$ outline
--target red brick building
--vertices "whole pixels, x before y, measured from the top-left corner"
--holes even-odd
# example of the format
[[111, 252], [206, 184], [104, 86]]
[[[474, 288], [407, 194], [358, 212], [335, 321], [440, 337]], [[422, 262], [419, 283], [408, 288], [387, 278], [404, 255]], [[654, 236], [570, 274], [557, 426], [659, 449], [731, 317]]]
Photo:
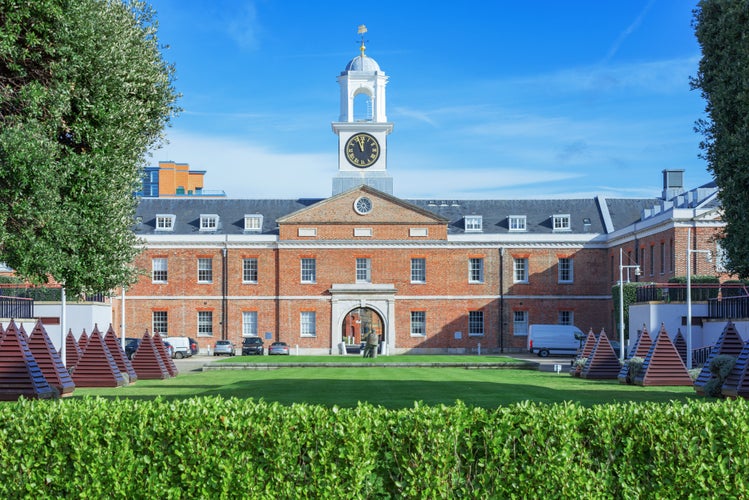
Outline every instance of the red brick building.
[[[664, 197], [643, 199], [469, 200], [405, 200], [394, 196], [387, 168], [387, 137], [393, 127], [385, 115], [386, 74], [362, 51], [338, 77], [341, 93], [341, 115], [331, 126], [339, 138], [339, 162], [330, 199], [270, 200], [141, 198], [135, 230], [145, 245], [135, 264], [146, 272], [141, 280], [113, 302], [114, 324], [124, 324], [128, 336], [140, 336], [146, 329], [196, 338], [204, 351], [217, 340], [227, 338], [238, 344], [245, 335], [285, 341], [302, 353], [337, 353], [341, 343], [359, 343], [370, 329], [379, 335], [386, 352], [510, 352], [524, 349], [530, 323], [571, 323], [583, 329], [615, 331], [611, 290], [619, 278], [619, 249], [623, 248], [624, 264], [635, 263], [643, 270], [642, 280], [662, 281], [685, 272], [686, 230], [690, 226], [695, 243], [719, 249], [713, 239], [721, 227], [714, 185], [684, 193], [679, 170], [664, 171]], [[367, 117], [353, 116], [354, 102], [363, 97], [369, 101]], [[693, 267], [703, 275], [712, 270]]]

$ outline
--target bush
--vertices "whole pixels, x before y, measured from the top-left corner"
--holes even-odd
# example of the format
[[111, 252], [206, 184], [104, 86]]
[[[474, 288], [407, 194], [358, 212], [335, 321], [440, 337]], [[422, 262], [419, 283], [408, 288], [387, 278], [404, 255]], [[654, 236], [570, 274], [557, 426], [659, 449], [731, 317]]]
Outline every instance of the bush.
[[624, 363], [627, 367], [627, 371], [626, 384], [633, 384], [637, 376], [641, 373], [644, 362], [644, 358], [634, 356], [624, 361]]
[[487, 498], [568, 497], [613, 498], [748, 497], [749, 477], [742, 472], [749, 466], [749, 419], [735, 417], [749, 413], [749, 403], [743, 400], [597, 405], [589, 408], [570, 403], [549, 405], [524, 403], [487, 410], [462, 404], [394, 410], [364, 404], [346, 409], [216, 398], [195, 398], [182, 401], [88, 398], [56, 401], [23, 401], [0, 404], [0, 498], [372, 498], [401, 497], [434, 498], [473, 497]]
[[705, 384], [704, 391], [707, 396], [714, 397], [722, 397], [722, 387], [726, 379], [730, 374], [734, 367], [736, 362], [736, 357], [728, 355], [717, 355], [710, 361], [709, 369], [711, 373], [711, 377]]

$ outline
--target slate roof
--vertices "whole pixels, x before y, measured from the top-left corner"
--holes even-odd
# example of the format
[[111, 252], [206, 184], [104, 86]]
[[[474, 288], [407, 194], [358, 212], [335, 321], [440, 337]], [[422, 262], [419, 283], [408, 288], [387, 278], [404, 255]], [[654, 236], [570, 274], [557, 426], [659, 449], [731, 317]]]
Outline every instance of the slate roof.
[[[404, 199], [403, 201], [447, 219], [449, 235], [465, 233], [464, 217], [470, 215], [481, 215], [483, 223], [482, 234], [496, 234], [509, 233], [508, 220], [509, 215], [526, 216], [527, 230], [516, 234], [540, 234], [553, 232], [552, 215], [570, 215], [571, 233], [606, 233], [604, 218], [598, 203], [605, 203], [613, 225], [613, 230], [620, 229], [640, 220], [642, 210], [660, 202], [657, 198], [627, 199], [589, 198], [583, 199], [514, 200], [414, 200]], [[199, 234], [201, 214], [215, 214], [219, 216], [219, 225], [215, 234], [253, 234], [244, 230], [244, 215], [249, 214], [259, 214], [263, 216], [262, 230], [255, 234], [278, 235], [277, 219], [312, 205], [325, 199], [207, 199], [141, 198], [136, 213], [139, 223], [133, 227], [137, 235], [164, 234], [155, 230], [156, 214], [170, 214], [175, 216], [174, 230], [165, 234]]]

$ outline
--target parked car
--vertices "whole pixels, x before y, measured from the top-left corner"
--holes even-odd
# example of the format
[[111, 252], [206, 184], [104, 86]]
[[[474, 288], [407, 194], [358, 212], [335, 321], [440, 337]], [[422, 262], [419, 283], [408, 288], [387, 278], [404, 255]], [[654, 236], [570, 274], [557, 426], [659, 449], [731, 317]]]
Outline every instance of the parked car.
[[264, 348], [263, 339], [259, 337], [247, 337], [243, 339], [242, 348], [242, 355], [264, 355]]
[[190, 348], [192, 355], [196, 355], [199, 353], [199, 349], [198, 344], [196, 340], [192, 338], [188, 338], [190, 344]]
[[134, 354], [137, 350], [141, 339], [137, 338], [126, 338], [125, 348], [125, 352], [127, 357], [132, 360]]
[[166, 350], [166, 352], [170, 359], [175, 357], [175, 350], [173, 345], [172, 345], [167, 341], [163, 341], [164, 346]]
[[284, 342], [273, 342], [268, 349], [268, 355], [290, 355], [290, 352], [288, 344]]
[[236, 354], [236, 350], [235, 346], [231, 341], [227, 340], [218, 340], [214, 346], [214, 356], [224, 355], [233, 356]]
[[165, 342], [169, 342], [173, 349], [173, 353], [172, 357], [176, 359], [181, 359], [187, 357], [191, 357], [193, 353], [190, 344], [190, 340], [188, 337], [180, 336], [171, 336], [167, 337], [161, 337]]

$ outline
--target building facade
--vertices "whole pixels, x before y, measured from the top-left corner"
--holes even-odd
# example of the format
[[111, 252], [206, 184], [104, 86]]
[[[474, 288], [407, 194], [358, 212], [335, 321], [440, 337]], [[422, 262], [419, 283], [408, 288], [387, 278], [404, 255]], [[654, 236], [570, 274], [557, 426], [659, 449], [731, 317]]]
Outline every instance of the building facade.
[[574, 324], [585, 331], [616, 331], [612, 294], [622, 264], [637, 263], [644, 274], [636, 279], [660, 281], [683, 274], [687, 230], [698, 245], [711, 245], [719, 252], [715, 238], [721, 227], [714, 185], [686, 193], [678, 180], [680, 170], [664, 171], [663, 198], [633, 199], [475, 200], [406, 200], [394, 196], [387, 166], [387, 138], [394, 126], [386, 118], [385, 95], [387, 76], [362, 48], [361, 54], [350, 61], [338, 79], [341, 95], [341, 113], [331, 129], [339, 138], [338, 172], [332, 177], [332, 197], [316, 200], [141, 198], [134, 230], [145, 243], [135, 265], [144, 270], [144, 277], [113, 300], [114, 323], [122, 326], [129, 336], [141, 336], [145, 330], [195, 337], [205, 352], [217, 339], [229, 339], [239, 344], [246, 335], [287, 342], [300, 353], [338, 353], [342, 344], [362, 342], [369, 330], [378, 333], [386, 353], [419, 352], [513, 352], [525, 349], [530, 323]]

